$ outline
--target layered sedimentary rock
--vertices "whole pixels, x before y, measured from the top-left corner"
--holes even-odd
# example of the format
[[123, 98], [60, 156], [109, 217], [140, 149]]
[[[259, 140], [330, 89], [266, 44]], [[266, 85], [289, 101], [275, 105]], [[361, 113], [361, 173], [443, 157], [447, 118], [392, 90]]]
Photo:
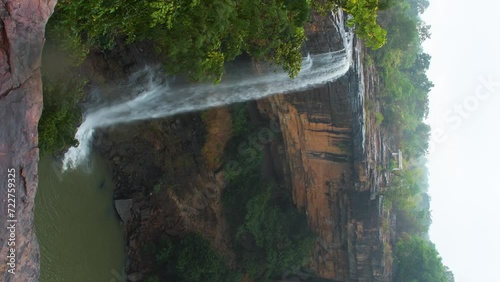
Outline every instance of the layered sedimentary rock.
[[[364, 100], [373, 98], [373, 83], [364, 83], [365, 75], [372, 76], [369, 72], [364, 72], [361, 64], [362, 46], [356, 41], [355, 59], [349, 73], [341, 79], [318, 88], [299, 93], [284, 95], [277, 95], [257, 102], [262, 113], [280, 124], [283, 142], [273, 150], [280, 156], [281, 164], [276, 168], [283, 171], [288, 187], [292, 187], [293, 199], [298, 208], [306, 212], [309, 225], [319, 236], [310, 266], [318, 276], [336, 281], [391, 281], [392, 268], [391, 237], [390, 228], [383, 228], [381, 223], [391, 224], [390, 211], [386, 211], [378, 194], [381, 178], [377, 173], [376, 164], [381, 164], [381, 157], [388, 154], [387, 150], [381, 148], [378, 144], [381, 132], [374, 126], [373, 118], [366, 114]], [[313, 22], [307, 27], [308, 39], [308, 51], [316, 53], [337, 50], [342, 48], [330, 19], [316, 15]]]
[[2, 0], [0, 4], [0, 154], [0, 225], [0, 281], [37, 281], [39, 273], [39, 249], [34, 230], [34, 200], [37, 187], [38, 135], [37, 127], [42, 108], [42, 84], [40, 71], [41, 57], [44, 41], [45, 25], [54, 8], [56, 0]]

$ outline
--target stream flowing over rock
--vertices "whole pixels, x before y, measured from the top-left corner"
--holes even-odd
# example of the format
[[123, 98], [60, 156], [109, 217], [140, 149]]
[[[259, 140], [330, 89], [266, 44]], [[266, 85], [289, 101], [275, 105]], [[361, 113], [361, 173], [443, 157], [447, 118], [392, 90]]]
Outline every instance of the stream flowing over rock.
[[[39, 274], [39, 249], [34, 230], [34, 201], [37, 188], [38, 177], [37, 173], [39, 156], [37, 128], [42, 109], [42, 83], [40, 69], [42, 52], [44, 41], [45, 25], [56, 4], [56, 0], [3, 0], [0, 4], [0, 121], [0, 179], [1, 183], [0, 196], [1, 203], [0, 220], [2, 226], [0, 230], [0, 281], [37, 281]], [[15, 169], [14, 177], [9, 178], [15, 180], [15, 199], [15, 213], [13, 218], [8, 216], [8, 196], [8, 188], [9, 169]], [[15, 247], [15, 260], [7, 257]], [[13, 228], [9, 230], [7, 226], [15, 226], [15, 233], [11, 232]], [[15, 267], [9, 266], [10, 261], [15, 262]], [[6, 220], [18, 220], [10, 222]]]

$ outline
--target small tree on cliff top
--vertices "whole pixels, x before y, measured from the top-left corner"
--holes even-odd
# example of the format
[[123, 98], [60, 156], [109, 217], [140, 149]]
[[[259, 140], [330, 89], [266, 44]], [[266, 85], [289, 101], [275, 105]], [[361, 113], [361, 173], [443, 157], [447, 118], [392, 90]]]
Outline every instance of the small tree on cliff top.
[[354, 26], [357, 35], [362, 38], [367, 46], [373, 49], [379, 49], [387, 42], [387, 31], [380, 26], [377, 21], [377, 13], [380, 8], [386, 8], [391, 5], [388, 1], [381, 3], [377, 0], [316, 0], [311, 3], [315, 9], [321, 12], [325, 12], [331, 10], [335, 7], [340, 7], [352, 17], [347, 22], [350, 27]]

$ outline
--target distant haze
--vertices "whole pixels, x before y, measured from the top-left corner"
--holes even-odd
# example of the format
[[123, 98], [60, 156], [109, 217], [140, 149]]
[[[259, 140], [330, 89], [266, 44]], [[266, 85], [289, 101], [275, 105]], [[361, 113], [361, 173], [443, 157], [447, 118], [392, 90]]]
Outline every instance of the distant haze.
[[432, 147], [429, 157], [431, 206], [433, 219], [430, 234], [446, 264], [454, 273], [456, 282], [500, 282], [499, 268], [500, 264], [500, 165], [500, 133], [499, 129], [500, 115], [500, 40], [499, 36], [500, 20], [499, 14], [500, 4], [495, 0], [464, 1], [460, 0], [431, 1], [431, 5], [422, 18], [432, 26], [432, 38], [423, 44], [426, 52], [433, 56], [428, 76], [435, 86], [430, 95], [430, 112], [428, 121], [433, 128]]

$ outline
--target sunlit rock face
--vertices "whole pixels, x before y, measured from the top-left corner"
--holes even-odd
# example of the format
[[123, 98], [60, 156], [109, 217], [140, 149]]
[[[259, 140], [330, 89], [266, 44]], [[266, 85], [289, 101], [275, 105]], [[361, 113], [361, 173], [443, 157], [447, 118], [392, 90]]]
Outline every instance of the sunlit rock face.
[[[56, 2], [55, 0], [5, 0], [0, 2], [0, 163], [0, 221], [2, 225], [0, 229], [0, 281], [37, 281], [39, 274], [39, 249], [34, 230], [34, 201], [37, 188], [38, 135], [37, 128], [42, 109], [42, 83], [40, 69], [42, 52], [44, 41], [45, 24], [52, 13]], [[9, 194], [8, 182], [15, 184], [10, 186], [16, 190]], [[15, 208], [9, 205], [9, 197], [15, 200]]]

